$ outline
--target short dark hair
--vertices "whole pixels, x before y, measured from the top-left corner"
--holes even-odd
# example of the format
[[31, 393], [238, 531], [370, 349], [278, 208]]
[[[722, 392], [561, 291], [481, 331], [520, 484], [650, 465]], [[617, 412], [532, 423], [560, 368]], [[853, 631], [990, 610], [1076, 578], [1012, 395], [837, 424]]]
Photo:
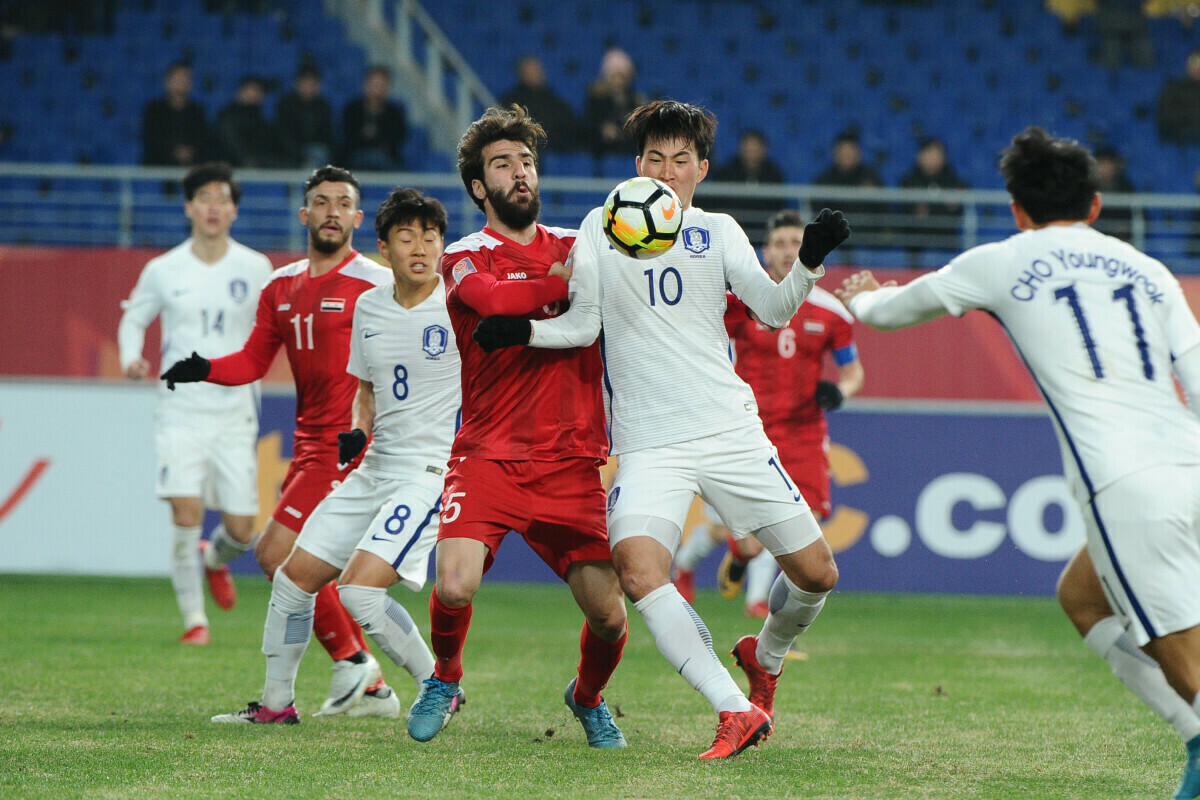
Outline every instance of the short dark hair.
[[218, 161], [200, 164], [190, 169], [185, 175], [181, 182], [185, 200], [191, 202], [200, 188], [212, 182], [220, 182], [225, 183], [230, 187], [231, 199], [235, 206], [239, 205], [241, 194], [240, 184], [233, 178], [232, 168], [227, 162]]
[[712, 112], [707, 109], [694, 105], [668, 99], [652, 101], [633, 110], [624, 120], [624, 132], [634, 141], [639, 157], [643, 154], [648, 140], [668, 141], [679, 140], [694, 147], [701, 162], [709, 158], [715, 139], [717, 121]]
[[324, 182], [341, 182], [349, 184], [354, 188], [357, 196], [356, 205], [361, 205], [361, 187], [359, 181], [349, 170], [328, 164], [314, 170], [306, 180], [303, 187], [305, 203], [306, 207], [310, 201], [309, 195], [316, 186]]
[[385, 64], [377, 63], [377, 64], [370, 65], [366, 71], [366, 78], [376, 74], [383, 75], [389, 82], [393, 80], [393, 73], [390, 67]]
[[769, 241], [772, 234], [776, 229], [784, 227], [798, 227], [802, 229], [806, 226], [804, 219], [798, 211], [791, 209], [784, 209], [777, 212], [768, 219], [765, 231], [765, 241]]
[[432, 224], [444, 238], [448, 226], [447, 213], [442, 203], [435, 198], [420, 193], [417, 189], [396, 187], [381, 205], [375, 219], [375, 228], [378, 239], [385, 241], [393, 227], [411, 221], [418, 221], [426, 225]]
[[483, 211], [484, 201], [473, 194], [472, 185], [474, 180], [484, 181], [484, 166], [482, 152], [487, 145], [499, 141], [513, 141], [522, 143], [531, 151], [536, 165], [539, 144], [546, 140], [546, 134], [542, 126], [532, 118], [524, 107], [514, 103], [508, 108], [491, 107], [477, 120], [471, 124], [461, 138], [457, 150], [457, 161], [460, 175], [468, 194], [478, 207]]
[[1013, 201], [1022, 207], [1035, 223], [1040, 224], [1056, 221], [1087, 219], [1098, 188], [1098, 175], [1096, 161], [1084, 146], [1071, 139], [1053, 137], [1040, 127], [1030, 126], [1015, 136], [1002, 154], [999, 167]]
[[304, 78], [312, 78], [319, 81], [323, 78], [320, 71], [313, 63], [303, 63], [298, 69], [294, 79], [298, 80]]

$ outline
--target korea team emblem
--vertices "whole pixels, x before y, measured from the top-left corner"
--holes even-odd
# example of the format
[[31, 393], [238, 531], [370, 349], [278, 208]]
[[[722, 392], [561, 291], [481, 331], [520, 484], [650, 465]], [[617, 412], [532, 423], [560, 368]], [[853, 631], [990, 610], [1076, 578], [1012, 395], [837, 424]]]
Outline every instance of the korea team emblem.
[[234, 279], [230, 285], [230, 292], [234, 301], [240, 303], [246, 299], [248, 294], [248, 284], [243, 279]]
[[436, 358], [446, 351], [448, 343], [449, 335], [447, 329], [439, 325], [431, 325], [424, 330], [423, 337], [423, 349], [430, 358]]
[[687, 228], [682, 231], [682, 236], [685, 248], [689, 251], [695, 253], [701, 253], [709, 249], [710, 243], [710, 236], [707, 229], [695, 227]]

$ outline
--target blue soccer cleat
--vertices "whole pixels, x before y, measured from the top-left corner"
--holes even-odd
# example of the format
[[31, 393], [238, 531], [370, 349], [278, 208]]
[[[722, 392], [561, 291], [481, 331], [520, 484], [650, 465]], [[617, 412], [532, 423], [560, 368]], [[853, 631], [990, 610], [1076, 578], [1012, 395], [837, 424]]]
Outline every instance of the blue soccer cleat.
[[434, 738], [448, 723], [452, 717], [465, 702], [465, 695], [457, 682], [444, 682], [433, 676], [424, 681], [419, 694], [408, 712], [407, 727], [410, 736], [417, 741], [425, 742]]
[[615, 723], [603, 699], [596, 708], [586, 708], [574, 703], [573, 696], [577, 679], [572, 679], [564, 692], [564, 702], [583, 726], [590, 747], [610, 749], [627, 747], [627, 743], [622, 733]]
[[1197, 735], [1186, 743], [1187, 759], [1179, 788], [1174, 796], [1174, 800], [1197, 800], [1200, 796], [1200, 735]]

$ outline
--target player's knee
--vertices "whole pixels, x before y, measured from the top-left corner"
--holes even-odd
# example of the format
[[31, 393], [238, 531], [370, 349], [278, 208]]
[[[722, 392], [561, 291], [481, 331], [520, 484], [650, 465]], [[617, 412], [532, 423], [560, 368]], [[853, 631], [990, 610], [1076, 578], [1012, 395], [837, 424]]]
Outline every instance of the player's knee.
[[359, 625], [365, 630], [369, 630], [378, 616], [385, 611], [385, 606], [387, 597], [386, 590], [352, 584], [339, 584], [337, 588], [343, 605]]
[[807, 576], [803, 584], [797, 584], [805, 591], [816, 593], [827, 593], [832, 591], [836, 586], [839, 576], [839, 572], [835, 562], [831, 559]]
[[444, 605], [454, 608], [466, 606], [471, 603], [479, 585], [478, 581], [469, 580], [463, 575], [455, 571], [448, 571], [438, 578], [436, 585], [437, 596]]
[[637, 602], [654, 590], [666, 584], [669, 580], [668, 576], [657, 574], [657, 570], [649, 570], [637, 565], [625, 565], [617, 570], [622, 592], [632, 601]]

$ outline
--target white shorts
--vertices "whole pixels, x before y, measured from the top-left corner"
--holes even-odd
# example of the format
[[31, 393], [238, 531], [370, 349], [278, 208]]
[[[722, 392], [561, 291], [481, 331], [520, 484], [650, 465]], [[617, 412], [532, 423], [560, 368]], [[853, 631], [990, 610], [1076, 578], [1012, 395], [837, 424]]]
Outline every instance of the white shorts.
[[169, 421], [155, 420], [155, 435], [157, 463], [156, 493], [159, 498], [184, 497], [200, 497], [206, 507], [241, 516], [257, 516], [259, 511], [257, 477], [257, 420], [244, 414], [228, 416], [204, 416], [192, 421], [173, 419]]
[[392, 565], [402, 584], [418, 592], [427, 579], [429, 558], [437, 538], [443, 476], [426, 472], [423, 465], [402, 477], [372, 473], [361, 466], [349, 473], [345, 480], [321, 501], [304, 525], [296, 546], [338, 568], [344, 568], [355, 549], [372, 553]]
[[1173, 465], [1144, 469], [1122, 478], [1100, 491], [1084, 509], [1088, 550], [1110, 604], [1139, 646], [1162, 636], [1200, 625], [1200, 494], [1200, 465]]
[[694, 496], [699, 495], [716, 513], [735, 538], [741, 539], [758, 530], [809, 513], [806, 502], [780, 463], [777, 452], [760, 427], [748, 427], [691, 441], [625, 453], [619, 456], [617, 471], [609, 493], [608, 512], [610, 542], [615, 544], [623, 536], [617, 521], [626, 516], [648, 516], [666, 520], [682, 531]]

